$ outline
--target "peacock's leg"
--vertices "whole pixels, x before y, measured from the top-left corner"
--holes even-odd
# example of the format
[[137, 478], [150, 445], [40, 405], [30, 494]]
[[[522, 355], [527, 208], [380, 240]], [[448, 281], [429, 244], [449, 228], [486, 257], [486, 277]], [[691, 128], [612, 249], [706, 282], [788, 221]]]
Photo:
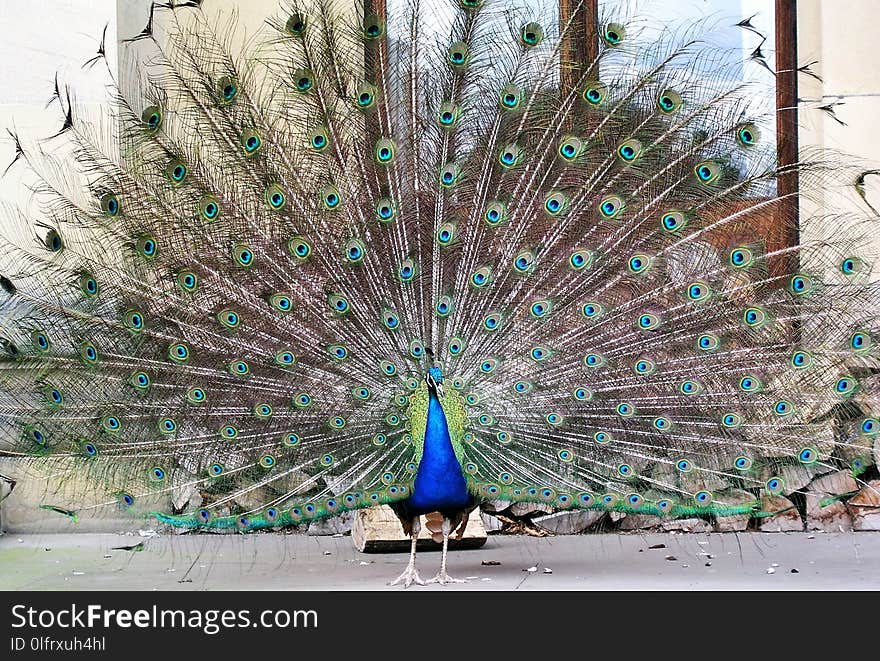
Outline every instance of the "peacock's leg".
[[415, 567], [415, 563], [417, 540], [421, 528], [420, 521], [420, 516], [415, 516], [412, 521], [411, 542], [411, 552], [409, 562], [404, 572], [389, 585], [393, 586], [403, 582], [404, 588], [407, 588], [414, 583], [420, 585], [425, 585], [425, 581], [421, 579]]
[[437, 583], [441, 584], [452, 583], [465, 583], [465, 580], [453, 578], [448, 575], [446, 570], [448, 546], [448, 541], [452, 525], [450, 518], [444, 517], [442, 525], [442, 536], [443, 534], [442, 550], [441, 565], [439, 573], [434, 577], [428, 580], [427, 583]]
[[455, 539], [460, 540], [463, 538], [469, 519], [470, 512], [464, 512], [462, 519], [455, 534]]

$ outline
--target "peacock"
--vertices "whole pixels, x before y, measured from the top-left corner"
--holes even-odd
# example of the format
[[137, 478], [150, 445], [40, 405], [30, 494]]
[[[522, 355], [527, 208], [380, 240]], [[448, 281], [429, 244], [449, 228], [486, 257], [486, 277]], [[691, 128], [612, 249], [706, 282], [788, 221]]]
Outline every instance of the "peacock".
[[[767, 497], [790, 492], [789, 475], [846, 469], [863, 484], [877, 474], [872, 449], [880, 429], [877, 372], [877, 291], [861, 238], [843, 228], [875, 219], [870, 213], [806, 205], [816, 191], [826, 198], [852, 165], [826, 152], [779, 163], [771, 135], [777, 114], [753, 82], [723, 75], [739, 61], [692, 30], [643, 32], [637, 13], [600, 17], [594, 34], [583, 34], [581, 21], [500, 0], [409, 0], [403, 3], [285, 0], [253, 44], [238, 46], [229, 25], [209, 19], [199, 1], [154, 2], [145, 31], [131, 38], [118, 78], [108, 65], [109, 101], [99, 113], [78, 105], [69, 88], [55, 83], [64, 123], [58, 133], [31, 150], [16, 140], [15, 166], [35, 174], [31, 209], [3, 208], [0, 311], [0, 412], [3, 455], [42, 465], [103, 495], [95, 501], [42, 504], [70, 518], [113, 509], [180, 528], [245, 532], [299, 525], [361, 508], [389, 504], [412, 540], [409, 564], [394, 584], [425, 584], [414, 564], [422, 516], [442, 543], [441, 571], [430, 582], [455, 582], [446, 572], [448, 543], [482, 501], [501, 500], [665, 517], [761, 515]], [[195, 506], [169, 507], [169, 495], [186, 487], [199, 493]], [[813, 218], [811, 227], [835, 228], [779, 243]], [[90, 67], [107, 60], [104, 42]]]

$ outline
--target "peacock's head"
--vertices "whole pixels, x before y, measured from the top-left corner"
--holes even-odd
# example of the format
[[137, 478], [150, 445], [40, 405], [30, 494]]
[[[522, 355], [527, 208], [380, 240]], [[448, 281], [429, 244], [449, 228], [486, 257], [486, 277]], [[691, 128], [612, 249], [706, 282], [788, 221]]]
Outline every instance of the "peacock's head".
[[435, 387], [442, 384], [443, 380], [443, 376], [440, 367], [435, 365], [429, 368], [426, 374], [426, 380], [430, 386], [434, 386]]
[[[440, 394], [442, 391], [443, 376], [439, 361], [434, 360], [432, 366], [428, 368], [425, 377], [429, 390], [436, 392]], [[430, 348], [426, 348], [425, 352], [432, 360], [434, 356], [433, 352]]]

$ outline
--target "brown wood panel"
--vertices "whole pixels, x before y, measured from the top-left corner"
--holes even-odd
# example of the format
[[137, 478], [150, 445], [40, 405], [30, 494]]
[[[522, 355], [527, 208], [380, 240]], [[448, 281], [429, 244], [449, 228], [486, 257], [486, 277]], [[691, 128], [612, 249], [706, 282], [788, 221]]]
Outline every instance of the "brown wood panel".
[[[785, 198], [779, 202], [778, 218], [767, 238], [769, 250], [773, 250], [799, 244], [799, 206], [798, 202], [799, 178], [797, 169], [793, 167], [798, 161], [798, 88], [797, 23], [797, 0], [775, 0], [776, 79], [777, 135], [777, 157], [779, 167], [786, 171], [778, 178], [778, 195]], [[780, 275], [798, 268], [798, 261], [795, 254], [771, 263], [771, 273]]]
[[560, 60], [562, 93], [566, 94], [576, 87], [598, 56], [599, 49], [598, 38], [598, 0], [559, 0], [559, 15], [560, 31], [564, 30], [560, 52]]

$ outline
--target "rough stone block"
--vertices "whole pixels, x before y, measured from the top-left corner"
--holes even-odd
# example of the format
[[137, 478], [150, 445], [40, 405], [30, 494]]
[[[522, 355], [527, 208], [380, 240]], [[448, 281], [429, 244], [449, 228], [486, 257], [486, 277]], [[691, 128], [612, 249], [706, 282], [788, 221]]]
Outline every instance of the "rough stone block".
[[618, 525], [618, 530], [635, 530], [655, 528], [659, 528], [661, 523], [660, 518], [656, 516], [633, 513], [628, 513], [625, 518], [620, 521]]
[[852, 518], [846, 506], [839, 500], [827, 502], [832, 496], [828, 493], [808, 491], [806, 495], [806, 524], [808, 530], [822, 530], [827, 532], [852, 531]]
[[497, 517], [482, 511], [480, 515], [484, 526], [487, 532], [501, 532], [504, 523]]
[[880, 480], [871, 480], [856, 494], [848, 501], [851, 506], [864, 507], [880, 507]]
[[858, 489], [858, 485], [851, 472], [847, 470], [841, 470], [825, 475], [811, 482], [808, 488], [811, 491], [835, 495], [853, 492]]
[[482, 511], [490, 513], [495, 513], [504, 511], [511, 505], [511, 501], [503, 500], [490, 500], [486, 501], [483, 501], [480, 506]]
[[857, 531], [880, 531], [880, 508], [852, 508], [852, 515], [853, 529]]
[[773, 515], [759, 520], [759, 528], [765, 532], [787, 532], [804, 530], [804, 522], [794, 504], [787, 498], [780, 496], [764, 496], [761, 507], [764, 512], [773, 512]]
[[552, 513], [554, 509], [550, 506], [542, 503], [518, 502], [510, 506], [509, 512], [513, 515], [519, 517], [523, 517], [537, 512]]
[[308, 523], [307, 535], [318, 536], [327, 536], [337, 534], [347, 534], [351, 532], [354, 517], [352, 512], [345, 512], [337, 516]]
[[854, 530], [865, 531], [875, 531], [880, 530], [880, 480], [872, 480], [847, 502], [851, 513]]
[[799, 465], [783, 465], [779, 471], [779, 476], [783, 478], [785, 486], [785, 494], [788, 495], [797, 491], [801, 490], [810, 483], [816, 473], [807, 466]]
[[748, 527], [750, 517], [747, 515], [731, 515], [733, 516], [716, 517], [714, 527], [715, 531], [720, 532], [728, 532], [745, 531]]
[[180, 487], [175, 487], [172, 491], [172, 503], [177, 511], [190, 511], [200, 507], [203, 501], [202, 496], [194, 484], [190, 484]]
[[664, 520], [661, 524], [662, 529], [669, 532], [674, 531], [700, 533], [710, 532], [712, 528], [709, 522], [700, 518], [686, 518], [682, 519]]
[[539, 528], [558, 535], [569, 535], [582, 533], [604, 516], [605, 512], [594, 510], [579, 510], [577, 511], [565, 511], [534, 518], [532, 522]]
[[[743, 531], [747, 529], [751, 516], [748, 514], [738, 514], [729, 516], [716, 516], [714, 526], [716, 531], [723, 532]], [[731, 489], [715, 495], [715, 500], [720, 503], [724, 503], [730, 505], [753, 503], [756, 499], [755, 495], [746, 491], [735, 489]]]

